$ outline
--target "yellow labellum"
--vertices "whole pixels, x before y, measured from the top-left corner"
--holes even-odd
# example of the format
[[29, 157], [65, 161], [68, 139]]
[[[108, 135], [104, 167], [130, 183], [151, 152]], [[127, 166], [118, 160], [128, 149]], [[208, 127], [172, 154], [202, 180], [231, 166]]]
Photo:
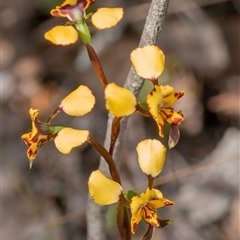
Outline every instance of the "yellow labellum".
[[97, 170], [92, 172], [89, 178], [88, 185], [90, 194], [93, 200], [97, 203], [101, 205], [106, 205], [114, 203], [118, 201], [119, 197], [123, 190], [121, 185], [114, 181], [106, 177], [100, 170]]
[[137, 103], [135, 97], [132, 92], [122, 87], [118, 86], [114, 83], [109, 83], [105, 89], [106, 109], [112, 114], [117, 117], [120, 117], [127, 116], [133, 113], [136, 109], [135, 107]]
[[99, 29], [103, 29], [110, 28], [114, 26], [122, 19], [123, 15], [123, 9], [121, 8], [99, 8], [92, 16], [92, 22], [95, 27]]
[[75, 43], [78, 39], [78, 34], [76, 30], [71, 26], [57, 26], [48, 31], [44, 34], [44, 38], [56, 45], [67, 45]]
[[147, 45], [147, 46], [133, 50], [130, 57], [133, 65], [138, 75], [143, 78], [148, 79], [156, 79], [160, 76], [164, 69], [165, 61], [165, 57], [163, 53], [157, 46], [151, 45]]
[[81, 116], [86, 114], [91, 111], [95, 104], [95, 98], [92, 93], [90, 89], [87, 87], [82, 85], [72, 92], [66, 97], [62, 100], [60, 105], [59, 106], [60, 110], [61, 109], [69, 115], [74, 116]]
[[87, 141], [89, 135], [89, 131], [85, 130], [78, 130], [70, 128], [64, 128], [60, 131], [59, 131], [54, 141], [57, 149], [64, 154], [69, 154], [72, 149], [73, 148], [81, 145], [85, 142]]
[[137, 145], [136, 151], [137, 150], [138, 157], [138, 161], [141, 169], [146, 175], [151, 175], [152, 177], [156, 177], [157, 175], [161, 173], [165, 160], [166, 149], [162, 143], [160, 141], [156, 140], [147, 139], [142, 141]]

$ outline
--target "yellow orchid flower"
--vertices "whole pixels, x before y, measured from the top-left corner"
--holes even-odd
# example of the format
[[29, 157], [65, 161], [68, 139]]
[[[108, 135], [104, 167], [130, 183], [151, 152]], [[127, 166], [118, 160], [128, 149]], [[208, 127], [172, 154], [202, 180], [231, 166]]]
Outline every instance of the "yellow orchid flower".
[[52, 140], [53, 136], [52, 136], [49, 134], [45, 133], [44, 128], [47, 129], [47, 124], [40, 122], [38, 118], [39, 112], [39, 110], [30, 108], [32, 109], [29, 110], [30, 117], [31, 115], [32, 125], [32, 131], [29, 133], [23, 134], [21, 138], [22, 138], [25, 143], [25, 144], [29, 146], [29, 148], [27, 152], [27, 156], [31, 162], [34, 158], [35, 159], [37, 152], [37, 148], [42, 146], [47, 142]]
[[67, 128], [59, 126], [52, 126], [47, 123], [42, 123], [44, 122], [39, 121], [38, 117], [39, 113], [39, 110], [30, 108], [29, 112], [32, 122], [32, 131], [29, 133], [23, 134], [21, 138], [25, 143], [25, 144], [29, 146], [27, 153], [27, 155], [30, 161], [30, 168], [31, 168], [33, 161], [36, 157], [37, 153], [37, 149], [43, 146], [47, 142], [54, 140], [56, 146], [59, 151], [65, 154], [69, 153], [72, 148], [82, 145], [83, 143], [87, 141], [89, 135], [89, 131], [85, 130], [78, 130], [70, 128]]
[[[160, 227], [162, 228], [171, 222], [168, 220], [160, 220], [157, 215], [156, 210], [158, 208], [174, 204], [174, 202], [162, 197], [164, 196], [162, 194], [158, 189], [153, 189], [148, 188], [146, 191], [138, 196], [135, 196], [131, 198], [130, 206], [130, 210], [132, 215], [131, 220], [131, 232], [134, 234], [138, 224], [142, 219], [153, 227]], [[97, 204], [102, 205], [109, 205], [121, 201], [122, 194], [123, 190], [121, 185], [114, 181], [106, 177], [100, 170], [97, 170], [92, 172], [89, 178], [88, 185], [90, 194], [92, 198]]]
[[[132, 215], [131, 220], [131, 232], [134, 234], [137, 226], [140, 221], [143, 220], [153, 227], [160, 227], [162, 228], [172, 222], [169, 220], [162, 220], [158, 218], [156, 210], [158, 208], [174, 204], [174, 202], [167, 199], [163, 197], [162, 193], [158, 190], [150, 187], [143, 193], [139, 195], [134, 191], [129, 191], [123, 195], [123, 189], [121, 185], [115, 181], [106, 177], [100, 170], [97, 170], [92, 172], [89, 178], [88, 185], [90, 194], [93, 200], [97, 203], [101, 205], [107, 205], [112, 204], [117, 202], [121, 202], [125, 204], [130, 210]], [[138, 143], [137, 150], [139, 161], [140, 166], [144, 173], [153, 177], [155, 177], [161, 172], [164, 162], [165, 158], [165, 154], [166, 148], [157, 140], [148, 139]]]
[[131, 61], [136, 71], [136, 72], [140, 77], [154, 81], [156, 81], [158, 78], [162, 73], [164, 69], [165, 61], [165, 56], [163, 52], [156, 46], [152, 45], [147, 45], [147, 46], [133, 50], [130, 56]]
[[133, 234], [135, 233], [136, 229], [137, 226], [140, 221], [143, 220], [153, 227], [163, 227], [165, 226], [161, 226], [161, 221], [158, 217], [155, 209], [174, 204], [174, 202], [162, 197], [164, 196], [162, 194], [159, 190], [152, 188], [153, 189], [148, 188], [145, 192], [137, 196], [132, 197], [130, 205], [131, 213], [132, 214], [131, 221], [131, 230]]
[[182, 114], [177, 112], [171, 107], [177, 100], [183, 96], [185, 92], [183, 91], [176, 92], [172, 86], [166, 85], [157, 86], [155, 85], [153, 90], [147, 95], [147, 99], [146, 100], [148, 107], [150, 113], [156, 122], [158, 126], [159, 130], [159, 135], [164, 138], [164, 123], [168, 123], [168, 124], [176, 126], [180, 125], [184, 118]]
[[154, 178], [161, 173], [163, 166], [165, 161], [166, 149], [160, 141], [156, 140], [155, 140], [148, 139], [144, 140], [139, 143], [138, 144], [136, 148], [138, 156], [138, 161], [141, 169], [145, 174]]
[[[48, 40], [54, 44], [59, 45], [68, 45], [73, 43], [77, 41], [79, 34], [84, 44], [91, 44], [91, 38], [90, 33], [87, 26], [87, 21], [91, 16], [92, 23], [95, 27], [99, 29], [103, 29], [110, 28], [114, 26], [122, 19], [123, 13], [123, 8], [101, 8], [86, 15], [86, 11], [89, 6], [95, 2], [95, 0], [65, 0], [62, 4], [51, 10], [51, 15], [55, 17], [66, 17], [71, 23], [67, 23], [67, 26], [62, 26], [56, 27], [45, 33], [44, 37]], [[77, 31], [71, 26], [73, 25], [76, 27]]]
[[87, 140], [89, 135], [89, 131], [85, 130], [78, 130], [70, 128], [59, 126], [54, 126], [50, 125], [50, 121], [60, 112], [62, 111], [72, 116], [82, 116], [90, 112], [94, 106], [95, 102], [95, 98], [92, 93], [90, 89], [85, 86], [81, 85], [73, 91], [62, 100], [60, 104], [52, 114], [48, 121], [46, 123], [39, 121], [38, 117], [39, 113], [39, 110], [30, 108], [29, 112], [32, 122], [32, 131], [29, 133], [23, 134], [21, 138], [29, 147], [27, 154], [31, 164], [35, 158], [37, 153], [37, 149], [42, 146], [49, 141], [54, 140], [56, 146], [59, 151], [65, 154], [69, 153], [72, 148], [82, 145]]
[[159, 86], [155, 85], [153, 89], [147, 96], [146, 102], [148, 107], [148, 111], [143, 111], [137, 104], [136, 98], [131, 91], [122, 87], [118, 86], [114, 83], [109, 83], [105, 89], [106, 108], [113, 116], [120, 117], [129, 116], [137, 110], [145, 115], [148, 115], [153, 117], [157, 124], [159, 129], [159, 135], [164, 138], [164, 123], [166, 123], [175, 126], [179, 126], [184, 119], [183, 115], [177, 112], [171, 107], [177, 100], [183, 96], [185, 92], [183, 91], [176, 92], [172, 86], [166, 85], [161, 85]]

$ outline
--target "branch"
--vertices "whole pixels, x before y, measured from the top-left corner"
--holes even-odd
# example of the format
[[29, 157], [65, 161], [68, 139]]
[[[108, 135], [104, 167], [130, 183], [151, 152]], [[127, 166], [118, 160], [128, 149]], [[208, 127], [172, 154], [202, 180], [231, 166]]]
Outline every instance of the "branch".
[[[149, 44], [156, 44], [158, 36], [162, 29], [168, 6], [170, 0], [152, 0], [146, 20], [145, 24], [140, 41], [139, 46], [141, 47], [145, 46]], [[88, 240], [103, 240], [107, 239], [105, 229], [105, 216], [107, 207], [98, 205], [93, 202], [89, 196], [87, 206], [87, 213]], [[125, 82], [124, 87], [128, 89], [133, 92], [136, 97], [139, 93], [143, 83], [143, 79], [140, 78], [136, 73], [132, 66]], [[121, 154], [122, 147], [124, 139], [124, 135], [127, 123], [127, 118], [123, 118], [121, 121], [121, 128], [118, 139], [116, 143], [115, 148], [113, 154], [113, 158], [117, 164], [119, 163]], [[106, 136], [104, 146], [107, 149], [109, 149], [112, 124], [113, 116], [109, 115], [107, 126]], [[101, 157], [99, 168], [103, 173], [109, 176], [109, 173], [107, 165]]]

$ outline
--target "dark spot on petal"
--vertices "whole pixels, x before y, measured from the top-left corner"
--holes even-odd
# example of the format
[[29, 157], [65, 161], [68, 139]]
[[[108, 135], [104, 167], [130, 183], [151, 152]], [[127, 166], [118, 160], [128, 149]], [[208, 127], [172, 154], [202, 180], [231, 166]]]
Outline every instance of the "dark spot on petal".
[[182, 92], [176, 92], [174, 93], [174, 97], [178, 98], [179, 99], [184, 95], [184, 91], [180, 91]]

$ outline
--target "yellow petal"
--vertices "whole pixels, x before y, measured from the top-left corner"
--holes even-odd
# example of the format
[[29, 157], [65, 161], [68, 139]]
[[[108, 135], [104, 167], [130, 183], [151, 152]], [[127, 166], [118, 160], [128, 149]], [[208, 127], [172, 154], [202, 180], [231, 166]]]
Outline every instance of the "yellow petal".
[[158, 118], [155, 120], [157, 124], [159, 131], [159, 136], [163, 138], [164, 136], [164, 122], [163, 118], [161, 114], [159, 114]]
[[39, 110], [37, 109], [30, 108], [29, 113], [31, 117], [31, 120], [34, 121], [39, 114]]
[[165, 198], [160, 198], [162, 199], [156, 199], [149, 201], [148, 205], [153, 208], [159, 208], [170, 205], [174, 205], [174, 202], [170, 200]]
[[157, 46], [151, 45], [147, 45], [147, 46], [133, 50], [130, 57], [133, 65], [138, 75], [143, 78], [148, 79], [156, 79], [160, 76], [164, 69], [165, 61], [165, 57], [163, 53]]
[[28, 132], [30, 133], [23, 134], [21, 137], [21, 138], [24, 142], [26, 145], [30, 146], [32, 143], [31, 139], [32, 133], [33, 132]]
[[69, 115], [74, 116], [81, 116], [86, 114], [90, 112], [94, 106], [95, 104], [95, 98], [92, 93], [90, 89], [87, 87], [82, 85], [72, 92], [66, 97], [64, 98], [58, 108], [60, 109]]
[[101, 29], [110, 28], [114, 26], [122, 19], [123, 13], [123, 9], [121, 8], [101, 8], [92, 14], [92, 22], [95, 27], [99, 29]]
[[154, 88], [147, 96], [146, 103], [147, 101], [149, 111], [151, 115], [152, 115], [155, 120], [158, 118], [159, 112], [159, 108], [163, 100], [163, 98], [161, 86], [155, 86]]
[[153, 188], [150, 190], [153, 190], [155, 193], [158, 199], [163, 198], [163, 195], [161, 191], [157, 189]]
[[147, 206], [144, 206], [142, 211], [143, 213], [143, 219], [149, 224], [153, 227], [159, 227], [160, 223], [155, 209], [153, 208], [148, 204]]
[[164, 198], [162, 192], [157, 189], [153, 189], [155, 188], [151, 189], [154, 191], [157, 197], [150, 200], [148, 203], [149, 206], [156, 209], [156, 208], [160, 208], [168, 205], [173, 205], [174, 203], [174, 202], [168, 199]]
[[106, 109], [112, 114], [117, 117], [120, 117], [127, 116], [135, 112], [136, 108], [135, 109], [136, 103], [137, 105], [136, 99], [132, 92], [122, 87], [117, 86], [114, 82], [110, 84], [109, 83], [105, 89]]
[[76, 4], [78, 1], [79, 0], [65, 0], [63, 3], [56, 7], [57, 8], [58, 8], [68, 5], [72, 5], [72, 6]]
[[34, 160], [36, 158], [37, 152], [37, 146], [38, 142], [33, 142], [29, 148], [27, 152], [27, 157], [28, 155], [29, 160]]
[[139, 222], [141, 221], [142, 217], [142, 213], [141, 209], [134, 215], [132, 215], [131, 220], [131, 230], [132, 234], [135, 234], [136, 228]]
[[163, 97], [164, 98], [162, 106], [165, 107], [169, 107], [173, 105], [176, 101], [184, 95], [185, 91], [183, 91], [175, 92], [174, 88], [172, 86], [166, 85], [161, 85], [161, 86]]
[[89, 131], [85, 130], [78, 130], [70, 128], [63, 128], [63, 129], [59, 131], [55, 139], [54, 140], [56, 147], [61, 153], [66, 154], [71, 153], [69, 152], [73, 149], [72, 148], [82, 145], [85, 142], [87, 141], [89, 135]]
[[71, 26], [56, 26], [44, 34], [44, 38], [56, 45], [67, 45], [75, 43], [78, 39], [78, 34], [76, 30]]
[[62, 7], [68, 5], [73, 5], [77, 4], [78, 0], [65, 0], [60, 6]]
[[39, 112], [39, 110], [37, 109], [30, 108], [29, 112], [32, 122], [32, 128], [31, 139], [33, 139], [38, 133], [39, 132], [36, 125], [36, 122], [39, 122], [38, 118]]
[[162, 170], [164, 163], [165, 159], [166, 149], [160, 141], [156, 140], [147, 139], [142, 141], [138, 144], [136, 149], [138, 154], [138, 161], [141, 169], [145, 174], [150, 175], [155, 178]]
[[130, 205], [130, 209], [132, 214], [133, 215], [137, 214], [138, 211], [149, 202], [149, 200], [156, 198], [157, 198], [157, 194], [154, 190], [147, 188], [147, 190], [143, 193], [138, 196], [136, 196], [132, 197]]
[[93, 200], [97, 203], [101, 205], [106, 205], [118, 202], [120, 194], [121, 194], [123, 190], [121, 185], [114, 181], [106, 177], [100, 170], [97, 170], [92, 172], [89, 178], [88, 185], [90, 194]]
[[165, 122], [169, 123], [167, 124], [176, 125], [180, 125], [181, 123], [184, 119], [183, 115], [173, 110], [175, 109], [171, 108], [162, 108], [161, 107], [160, 112]]

